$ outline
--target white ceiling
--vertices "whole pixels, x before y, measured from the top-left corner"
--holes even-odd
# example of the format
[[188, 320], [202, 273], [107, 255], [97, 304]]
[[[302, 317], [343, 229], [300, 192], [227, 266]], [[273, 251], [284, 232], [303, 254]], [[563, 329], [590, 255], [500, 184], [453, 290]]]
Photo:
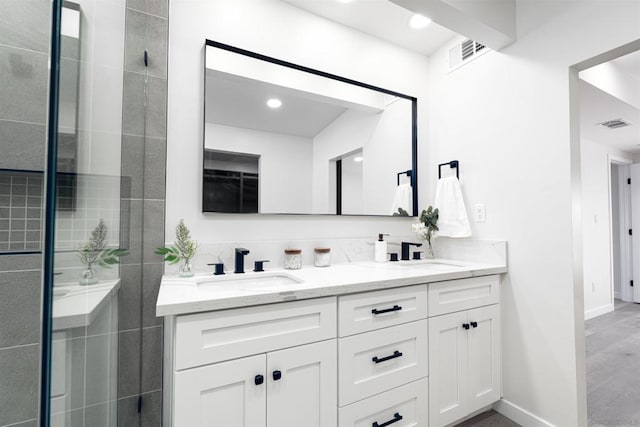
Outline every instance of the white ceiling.
[[354, 0], [348, 3], [344, 3], [337, 0], [281, 0], [285, 2], [312, 13], [387, 41], [404, 48], [429, 56], [458, 34], [432, 22], [424, 29], [413, 29], [409, 27], [408, 23], [413, 13], [387, 0]]
[[[590, 140], [614, 147], [629, 152], [640, 152], [640, 110], [630, 105], [584, 81], [580, 81], [580, 102], [581, 136]], [[615, 129], [610, 129], [597, 124], [614, 119], [622, 119], [632, 123], [631, 126]]]
[[[206, 74], [205, 105], [205, 122], [282, 134], [312, 138], [344, 112], [346, 108], [342, 106], [327, 103], [315, 98], [307, 93], [299, 93], [291, 89], [251, 79], [226, 74], [207, 69]], [[265, 104], [269, 98], [276, 98], [282, 100], [282, 106], [277, 109], [270, 108]]]
[[[640, 152], [640, 109], [633, 106], [588, 83], [580, 81], [580, 94], [581, 134], [585, 138], [629, 152]], [[640, 83], [640, 50], [639, 51], [615, 59], [609, 62], [617, 67]], [[596, 124], [615, 119], [622, 119], [632, 124], [631, 126], [615, 129], [610, 129]]]

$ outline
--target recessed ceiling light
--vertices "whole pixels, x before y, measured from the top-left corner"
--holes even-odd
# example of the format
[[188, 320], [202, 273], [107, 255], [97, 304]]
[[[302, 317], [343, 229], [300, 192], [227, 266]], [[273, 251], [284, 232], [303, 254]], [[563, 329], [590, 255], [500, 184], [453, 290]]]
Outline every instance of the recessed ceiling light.
[[432, 21], [428, 18], [420, 14], [414, 14], [411, 18], [409, 22], [409, 26], [414, 29], [422, 29], [428, 26]]
[[272, 98], [268, 100], [267, 101], [267, 106], [274, 109], [280, 108], [282, 105], [282, 101], [276, 98]]
[[354, 158], [354, 162], [362, 162], [364, 160], [363, 157], [359, 156], [358, 156]]

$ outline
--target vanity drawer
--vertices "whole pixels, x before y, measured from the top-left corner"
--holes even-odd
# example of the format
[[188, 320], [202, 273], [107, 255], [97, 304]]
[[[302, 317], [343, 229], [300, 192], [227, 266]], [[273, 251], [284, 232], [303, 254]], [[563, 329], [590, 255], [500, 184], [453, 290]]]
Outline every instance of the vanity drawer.
[[325, 298], [282, 303], [178, 316], [176, 322], [175, 369], [179, 370], [298, 345], [319, 341], [336, 337], [336, 297]]
[[427, 377], [419, 380], [382, 393], [339, 409], [339, 427], [368, 427], [375, 425], [381, 426], [390, 421], [399, 420], [390, 425], [394, 427], [406, 427], [415, 426], [426, 427], [428, 423], [428, 382]]
[[439, 282], [432, 283], [428, 285], [429, 317], [460, 311], [482, 306], [499, 303], [499, 276], [495, 275], [493, 276], [488, 276]]
[[422, 320], [401, 325], [339, 339], [338, 350], [339, 392], [339, 405], [343, 406], [398, 386], [428, 376], [428, 320]]
[[339, 328], [339, 336], [346, 336], [427, 318], [427, 284], [414, 286], [342, 296], [338, 298]]

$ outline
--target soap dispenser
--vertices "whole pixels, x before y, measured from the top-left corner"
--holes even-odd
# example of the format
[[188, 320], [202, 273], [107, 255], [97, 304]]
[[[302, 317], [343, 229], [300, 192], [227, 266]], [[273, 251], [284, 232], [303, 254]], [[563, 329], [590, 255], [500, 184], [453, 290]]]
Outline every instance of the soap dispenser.
[[387, 242], [383, 238], [384, 236], [388, 236], [388, 234], [383, 234], [378, 234], [378, 239], [375, 243], [375, 262], [387, 262]]

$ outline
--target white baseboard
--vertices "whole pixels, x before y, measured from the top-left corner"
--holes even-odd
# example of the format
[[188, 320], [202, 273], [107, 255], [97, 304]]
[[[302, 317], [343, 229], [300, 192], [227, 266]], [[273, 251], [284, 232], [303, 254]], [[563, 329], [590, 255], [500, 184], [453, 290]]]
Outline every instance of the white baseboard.
[[612, 304], [606, 304], [606, 305], [585, 311], [585, 320], [591, 319], [604, 314], [614, 311], [614, 305]]
[[554, 425], [541, 418], [518, 406], [506, 400], [502, 399], [493, 405], [493, 409], [522, 426], [531, 427], [555, 427]]

